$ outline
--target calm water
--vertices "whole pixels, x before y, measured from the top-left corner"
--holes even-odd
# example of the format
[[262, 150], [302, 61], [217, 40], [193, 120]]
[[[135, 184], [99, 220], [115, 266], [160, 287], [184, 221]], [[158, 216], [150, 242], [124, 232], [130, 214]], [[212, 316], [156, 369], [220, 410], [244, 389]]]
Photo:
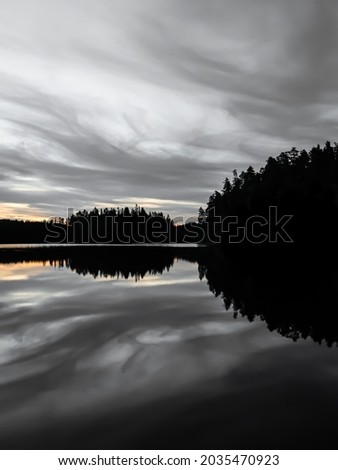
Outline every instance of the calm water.
[[337, 349], [317, 345], [311, 340], [293, 341], [267, 329], [266, 323], [260, 320], [250, 322], [245, 318], [234, 318], [231, 308], [226, 312], [222, 300], [211, 293], [205, 279], [199, 280], [198, 263], [176, 259], [162, 271], [155, 268], [142, 275], [128, 271], [111, 273], [75, 268], [67, 261], [10, 263], [0, 264], [0, 440], [4, 447], [106, 448], [197, 447], [211, 448], [294, 447], [330, 444], [331, 429], [338, 414], [338, 372]]

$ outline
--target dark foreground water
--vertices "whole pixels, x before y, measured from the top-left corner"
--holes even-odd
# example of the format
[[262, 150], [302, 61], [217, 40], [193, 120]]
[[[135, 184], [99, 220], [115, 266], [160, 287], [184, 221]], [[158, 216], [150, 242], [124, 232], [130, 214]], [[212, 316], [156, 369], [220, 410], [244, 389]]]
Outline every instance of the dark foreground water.
[[86, 260], [86, 256], [36, 256], [29, 251], [24, 254], [13, 253], [1, 260], [0, 272], [0, 445], [4, 448], [260, 448], [287, 448], [336, 447], [336, 432], [338, 413], [338, 349], [316, 344], [311, 338], [295, 342], [276, 331], [270, 332], [262, 319], [234, 318], [232, 305], [226, 312], [222, 299], [210, 293], [210, 281], [203, 275], [204, 265], [191, 250], [186, 257], [176, 254], [153, 256], [151, 263], [141, 259], [126, 260], [124, 254]]

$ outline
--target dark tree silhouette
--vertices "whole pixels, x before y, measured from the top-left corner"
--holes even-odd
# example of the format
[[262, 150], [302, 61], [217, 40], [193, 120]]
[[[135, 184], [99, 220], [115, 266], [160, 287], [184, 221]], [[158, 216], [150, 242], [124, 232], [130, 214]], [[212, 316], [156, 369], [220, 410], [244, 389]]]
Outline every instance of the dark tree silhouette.
[[[266, 165], [258, 171], [254, 170], [252, 166], [238, 175], [236, 169], [233, 174], [233, 180], [226, 179], [221, 193], [216, 191], [210, 196], [206, 210], [207, 215], [206, 221], [212, 225], [216, 217], [237, 216], [239, 224], [244, 226], [249, 217], [256, 216], [269, 217], [269, 207], [275, 206], [281, 216], [287, 214], [293, 216], [288, 225], [288, 232], [295, 243], [305, 245], [314, 244], [318, 246], [322, 243], [336, 243], [338, 232], [338, 144], [327, 142], [323, 149], [319, 145], [308, 152], [304, 150], [299, 152], [295, 147], [275, 158], [268, 158]], [[222, 232], [222, 242], [227, 243], [231, 234]]]
[[195, 224], [176, 225], [172, 219], [161, 212], [152, 211], [148, 212], [136, 205], [135, 208], [109, 208], [78, 211], [67, 219], [58, 218], [47, 221], [36, 222], [0, 219], [0, 243], [4, 244], [37, 243], [79, 243], [96, 244], [101, 243], [110, 244], [153, 243], [170, 243], [195, 242], [200, 241], [197, 237], [198, 229]]

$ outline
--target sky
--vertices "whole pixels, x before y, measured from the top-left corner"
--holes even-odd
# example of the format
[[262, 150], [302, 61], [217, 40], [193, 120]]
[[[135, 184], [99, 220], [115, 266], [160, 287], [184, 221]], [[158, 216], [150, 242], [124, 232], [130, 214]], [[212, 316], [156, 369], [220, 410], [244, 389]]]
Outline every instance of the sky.
[[334, 0], [0, 0], [0, 217], [36, 219], [67, 215], [67, 208], [82, 208], [142, 205], [151, 210], [161, 209], [175, 217], [194, 216], [215, 189], [220, 190], [225, 177], [231, 175], [233, 169], [244, 170], [251, 164], [258, 170], [270, 155], [274, 156], [295, 146], [300, 149], [337, 140], [338, 110], [338, 5]]

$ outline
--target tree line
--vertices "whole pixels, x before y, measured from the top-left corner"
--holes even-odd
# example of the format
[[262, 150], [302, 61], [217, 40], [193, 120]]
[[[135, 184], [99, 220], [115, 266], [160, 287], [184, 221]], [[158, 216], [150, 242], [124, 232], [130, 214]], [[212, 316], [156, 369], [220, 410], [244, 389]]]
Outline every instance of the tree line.
[[[234, 169], [232, 180], [226, 177], [222, 189], [211, 194], [205, 208], [200, 208], [196, 223], [192, 222], [179, 225], [161, 211], [147, 211], [142, 207], [109, 208], [78, 211], [66, 218], [56, 218], [52, 220], [41, 222], [10, 220], [0, 220], [0, 243], [105, 243], [127, 244], [132, 243], [188, 243], [227, 244], [232, 242], [244, 244], [250, 241], [257, 244], [267, 244], [271, 242], [294, 242], [300, 245], [334, 244], [338, 234], [338, 144], [327, 142], [323, 147], [317, 146], [308, 151], [294, 148], [275, 157], [269, 157], [265, 165], [257, 171], [251, 166], [245, 171], [239, 173]], [[272, 226], [278, 224], [281, 217], [287, 218], [287, 226], [277, 227], [282, 230], [272, 234]]]
[[[338, 144], [327, 142], [324, 147], [318, 146], [312, 148], [309, 152], [305, 150], [299, 151], [295, 148], [281, 154], [275, 158], [269, 157], [264, 167], [257, 171], [250, 165], [247, 170], [239, 173], [234, 169], [232, 181], [226, 177], [222, 190], [214, 192], [210, 197], [206, 207], [199, 210], [199, 222], [204, 226], [212, 224], [215, 219], [229, 220], [233, 217], [237, 217], [239, 226], [244, 226], [251, 217], [256, 217], [258, 222], [264, 219], [269, 220], [269, 212], [273, 206], [278, 210], [278, 216], [291, 215], [287, 225], [287, 229], [291, 239], [295, 242], [301, 244], [325, 242], [335, 242], [338, 232]], [[227, 243], [232, 235], [229, 227], [225, 226], [222, 231], [222, 242]]]
[[46, 221], [36, 222], [5, 219], [0, 220], [0, 243], [6, 244], [25, 243], [47, 243], [124, 244], [167, 243], [197, 243], [202, 237], [198, 235], [200, 228], [197, 223], [176, 224], [174, 220], [162, 212], [152, 211], [147, 212], [144, 208], [137, 205], [133, 208], [109, 208], [78, 211], [66, 218], [57, 217]]

